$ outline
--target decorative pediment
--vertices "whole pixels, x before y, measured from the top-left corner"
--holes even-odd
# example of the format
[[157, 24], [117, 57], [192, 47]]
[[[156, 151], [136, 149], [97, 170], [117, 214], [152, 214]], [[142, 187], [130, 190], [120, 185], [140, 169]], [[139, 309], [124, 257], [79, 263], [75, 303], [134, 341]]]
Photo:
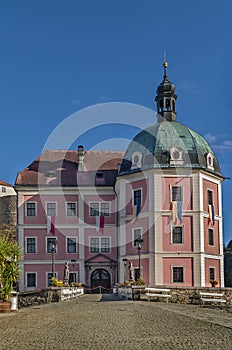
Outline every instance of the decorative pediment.
[[90, 258], [86, 260], [85, 259], [85, 264], [87, 265], [95, 263], [105, 263], [103, 264], [108, 263], [115, 263], [116, 261], [108, 256], [104, 254], [100, 253], [98, 254], [97, 254]]

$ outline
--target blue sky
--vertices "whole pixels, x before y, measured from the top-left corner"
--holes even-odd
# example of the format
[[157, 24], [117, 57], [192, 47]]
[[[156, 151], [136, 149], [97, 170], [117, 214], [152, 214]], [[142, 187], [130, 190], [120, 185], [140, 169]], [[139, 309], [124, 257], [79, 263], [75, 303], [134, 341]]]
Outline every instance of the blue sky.
[[[223, 0], [219, 2], [204, 0], [186, 1], [182, 0], [159, 2], [151, 0], [128, 0], [120, 1], [101, 0], [35, 1], [27, 0], [21, 1], [13, 0], [0, 3], [0, 43], [1, 47], [0, 64], [1, 167], [0, 178], [13, 184], [17, 173], [33, 161], [41, 152], [49, 136], [60, 123], [74, 113], [82, 109], [96, 104], [110, 102], [124, 102], [140, 105], [150, 109], [156, 109], [154, 102], [156, 88], [162, 79], [163, 52], [167, 50], [168, 70], [169, 79], [176, 84], [178, 120], [207, 138], [218, 157], [224, 176], [228, 177], [232, 176], [231, 69], [232, 50], [231, 21], [232, 2]], [[86, 149], [101, 141], [106, 133], [111, 138], [132, 138], [136, 128], [120, 129], [115, 127], [104, 131], [98, 128], [90, 135], [80, 138]], [[225, 241], [232, 239], [229, 220], [230, 210], [231, 181], [225, 180], [223, 187], [225, 226]]]

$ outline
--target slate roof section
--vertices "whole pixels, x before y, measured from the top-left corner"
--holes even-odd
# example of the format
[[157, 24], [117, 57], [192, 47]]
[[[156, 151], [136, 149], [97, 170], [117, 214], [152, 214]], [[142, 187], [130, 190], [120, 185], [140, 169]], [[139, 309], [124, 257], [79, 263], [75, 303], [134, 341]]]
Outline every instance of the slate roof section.
[[78, 154], [76, 150], [46, 150], [26, 168], [18, 173], [15, 184], [17, 186], [36, 186], [40, 185], [55, 186], [111, 186], [115, 184], [116, 177], [118, 173], [118, 164], [121, 163], [123, 156], [123, 152], [113, 151], [84, 151], [84, 171], [78, 171]]

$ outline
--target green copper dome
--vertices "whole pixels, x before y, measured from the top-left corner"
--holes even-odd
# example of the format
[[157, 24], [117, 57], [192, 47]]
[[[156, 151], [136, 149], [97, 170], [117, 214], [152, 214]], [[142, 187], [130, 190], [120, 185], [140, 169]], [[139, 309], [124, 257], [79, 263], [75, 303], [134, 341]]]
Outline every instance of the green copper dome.
[[178, 122], [174, 121], [168, 122], [170, 121], [163, 120], [163, 121], [153, 125], [143, 130], [137, 134], [129, 145], [126, 151], [120, 170], [120, 174], [134, 172], [158, 167], [161, 168], [171, 168], [175, 167], [182, 168], [201, 168], [221, 176], [220, 168], [216, 156], [205, 139], [197, 133]]
[[129, 145], [120, 168], [119, 175], [154, 168], [197, 168], [205, 170], [216, 175], [222, 176], [218, 161], [213, 151], [205, 139], [197, 133], [180, 123], [176, 121], [176, 102], [177, 96], [175, 93], [175, 86], [168, 80], [167, 71], [167, 62], [164, 62], [164, 73], [163, 80], [157, 89], [155, 100], [157, 104], [157, 123], [143, 130], [137, 134]]

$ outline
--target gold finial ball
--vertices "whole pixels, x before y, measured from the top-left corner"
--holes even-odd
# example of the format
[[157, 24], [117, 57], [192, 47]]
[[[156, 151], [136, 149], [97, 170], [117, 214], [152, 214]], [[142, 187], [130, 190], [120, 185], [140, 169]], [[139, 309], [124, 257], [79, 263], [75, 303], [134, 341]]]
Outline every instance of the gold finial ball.
[[168, 63], [166, 62], [164, 62], [163, 65], [164, 68], [167, 68], [168, 67]]

